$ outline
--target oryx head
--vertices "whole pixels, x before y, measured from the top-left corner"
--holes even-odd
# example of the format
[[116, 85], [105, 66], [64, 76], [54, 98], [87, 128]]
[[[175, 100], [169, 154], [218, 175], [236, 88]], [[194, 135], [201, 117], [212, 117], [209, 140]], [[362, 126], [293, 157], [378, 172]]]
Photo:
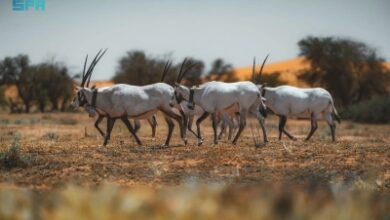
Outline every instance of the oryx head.
[[[173, 107], [180, 104], [183, 100], [188, 101], [189, 99], [190, 90], [187, 87], [180, 84], [185, 75], [191, 68], [195, 66], [195, 64], [189, 64], [186, 66], [187, 62], [187, 58], [186, 60], [185, 58], [180, 68], [179, 73], [177, 77], [176, 81], [174, 84], [174, 93], [172, 97], [170, 102], [170, 106]], [[185, 66], [187, 67], [185, 68], [184, 68]]]
[[85, 95], [85, 91], [90, 89], [88, 88], [92, 74], [94, 68], [101, 58], [105, 53], [107, 50], [106, 48], [102, 53], [102, 48], [96, 55], [94, 59], [92, 61], [87, 70], [86, 69], [87, 62], [88, 58], [88, 54], [86, 57], [84, 64], [81, 85], [75, 87], [76, 93], [76, 95], [73, 100], [71, 104], [72, 109], [76, 109], [79, 107], [85, 107], [88, 103], [88, 102]]
[[[259, 106], [259, 111], [263, 117], [265, 117], [267, 116], [266, 99], [263, 97], [265, 90], [266, 83], [262, 85], [257, 85], [257, 86], [259, 89], [259, 101], [260, 105]], [[255, 68], [256, 70], [256, 59], [254, 56], [253, 62], [252, 75], [252, 79], [253, 83], [255, 83], [256, 73]], [[268, 58], [269, 54], [265, 57], [265, 58], [260, 69], [258, 75], [259, 73], [258, 79], [261, 80], [262, 73], [265, 63]]]

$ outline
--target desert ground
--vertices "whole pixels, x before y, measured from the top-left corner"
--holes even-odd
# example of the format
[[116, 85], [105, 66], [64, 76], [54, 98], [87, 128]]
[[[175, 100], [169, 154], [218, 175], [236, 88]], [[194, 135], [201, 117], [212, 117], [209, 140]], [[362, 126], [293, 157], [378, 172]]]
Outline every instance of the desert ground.
[[[256, 147], [250, 128], [257, 126], [255, 120], [250, 121], [237, 145], [232, 145], [224, 139], [217, 145], [212, 144], [212, 130], [208, 119], [202, 127], [206, 142], [200, 147], [196, 146], [196, 139], [188, 133], [189, 141], [186, 147], [179, 137], [178, 125], [176, 125], [170, 148], [160, 148], [165, 139], [167, 131], [165, 121], [158, 117], [157, 138], [151, 138], [151, 129], [147, 123], [143, 121], [139, 135], [145, 146], [137, 146], [124, 125], [118, 120], [115, 125], [109, 145], [102, 147], [103, 139], [93, 126], [95, 120], [82, 113], [54, 113], [50, 114], [1, 114], [0, 134], [1, 152], [5, 151], [16, 142], [20, 147], [21, 154], [28, 158], [29, 162], [28, 166], [1, 171], [0, 177], [1, 185], [43, 190], [52, 190], [70, 183], [86, 186], [95, 186], [105, 181], [125, 186], [147, 186], [158, 187], [179, 185], [186, 182], [251, 184], [266, 183], [276, 183], [305, 184], [313, 181], [325, 183], [341, 181], [348, 184], [358, 181], [372, 181], [379, 190], [390, 191], [390, 126], [361, 124], [344, 121], [337, 127], [337, 142], [331, 142], [328, 127], [324, 122], [320, 123], [317, 131], [311, 140], [303, 141], [309, 130], [309, 122], [304, 120], [288, 120], [287, 129], [299, 139], [293, 142], [284, 136], [281, 142], [277, 140], [277, 118], [271, 115], [267, 120], [267, 129], [271, 141], [267, 144]], [[105, 129], [105, 120], [100, 126]]]
[[[212, 145], [212, 130], [208, 119], [202, 127], [206, 142], [198, 148], [195, 138], [189, 134], [189, 143], [185, 147], [180, 139], [177, 125], [169, 148], [159, 147], [164, 142], [167, 131], [164, 120], [158, 115], [157, 137], [152, 139], [150, 126], [144, 121], [139, 133], [144, 146], [137, 146], [124, 125], [118, 121], [115, 125], [109, 146], [102, 147], [103, 139], [93, 126], [95, 120], [82, 113], [53, 113], [49, 114], [0, 114], [1, 167], [0, 174], [0, 219], [229, 219], [385, 219], [390, 217], [390, 126], [362, 124], [344, 121], [337, 127], [337, 142], [331, 142], [329, 127], [322, 121], [316, 133], [310, 141], [303, 141], [309, 130], [309, 122], [302, 120], [288, 120], [287, 129], [299, 139], [293, 142], [284, 137], [282, 141], [277, 140], [277, 118], [271, 115], [266, 121], [271, 142], [256, 147], [250, 128], [256, 126], [255, 119], [250, 121], [237, 145], [232, 145], [224, 139], [217, 145]], [[10, 149], [19, 149], [17, 155], [24, 163], [13, 168], [7, 167], [4, 157]], [[105, 127], [104, 120], [100, 127]]]

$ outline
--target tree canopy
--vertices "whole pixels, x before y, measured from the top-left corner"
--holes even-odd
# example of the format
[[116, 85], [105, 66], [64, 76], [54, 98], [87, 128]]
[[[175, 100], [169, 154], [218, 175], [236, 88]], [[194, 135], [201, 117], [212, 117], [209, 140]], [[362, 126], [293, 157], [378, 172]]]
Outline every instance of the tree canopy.
[[300, 55], [305, 57], [310, 66], [310, 68], [302, 73], [299, 78], [307, 82], [312, 86], [320, 86], [324, 87], [331, 92], [338, 103], [344, 105], [348, 105], [372, 98], [372, 97], [386, 94], [390, 80], [389, 74], [384, 66], [384, 59], [378, 56], [376, 50], [363, 43], [346, 38], [328, 37], [312, 37], [310, 36], [298, 42], [300, 50]]

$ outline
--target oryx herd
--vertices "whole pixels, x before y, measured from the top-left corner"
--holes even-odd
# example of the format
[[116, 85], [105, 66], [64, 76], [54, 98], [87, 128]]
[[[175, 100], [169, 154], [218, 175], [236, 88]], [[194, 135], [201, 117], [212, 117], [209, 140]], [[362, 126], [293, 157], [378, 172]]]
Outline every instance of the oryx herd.
[[[81, 85], [76, 87], [77, 93], [72, 103], [72, 108], [84, 107], [91, 117], [97, 114], [98, 118], [95, 123], [95, 127], [104, 138], [104, 147], [108, 142], [115, 122], [118, 118], [124, 123], [138, 144], [143, 145], [136, 132], [140, 127], [139, 120], [146, 119], [152, 128], [152, 136], [154, 137], [157, 124], [155, 115], [158, 111], [162, 112], [164, 118], [168, 126], [168, 132], [164, 146], [169, 146], [173, 130], [175, 125], [173, 120], [178, 123], [180, 130], [180, 136], [186, 146], [187, 142], [187, 129], [198, 138], [198, 146], [203, 143], [200, 126], [203, 121], [211, 114], [212, 126], [214, 133], [214, 144], [216, 144], [228, 126], [228, 141], [233, 137], [232, 143], [236, 144], [245, 127], [248, 116], [255, 117], [262, 129], [264, 143], [268, 142], [267, 133], [265, 127], [265, 119], [268, 109], [280, 118], [279, 123], [279, 141], [284, 133], [291, 139], [296, 139], [284, 129], [288, 116], [304, 118], [311, 118], [311, 129], [306, 139], [309, 140], [317, 128], [317, 120], [325, 119], [331, 130], [332, 140], [335, 141], [335, 119], [340, 123], [340, 119], [334, 106], [332, 96], [323, 88], [300, 88], [289, 86], [268, 87], [264, 85], [257, 85], [250, 81], [243, 81], [231, 83], [216, 81], [210, 81], [198, 86], [188, 87], [181, 84], [182, 79], [189, 70], [196, 65], [189, 63], [185, 59], [181, 65], [176, 81], [173, 86], [163, 82], [172, 64], [168, 61], [165, 66], [160, 82], [143, 86], [120, 84], [102, 88], [89, 87], [90, 81], [94, 68], [106, 51], [99, 50], [87, 69], [88, 55], [85, 59]], [[256, 64], [254, 59], [252, 74], [252, 80], [257, 73], [261, 76], [268, 55], [264, 60], [258, 73], [255, 70]], [[99, 124], [105, 117], [107, 121], [106, 133], [99, 128]], [[196, 116], [196, 133], [192, 129], [193, 121]], [[217, 133], [218, 127], [221, 127], [221, 133]], [[129, 119], [135, 121], [133, 126]]]

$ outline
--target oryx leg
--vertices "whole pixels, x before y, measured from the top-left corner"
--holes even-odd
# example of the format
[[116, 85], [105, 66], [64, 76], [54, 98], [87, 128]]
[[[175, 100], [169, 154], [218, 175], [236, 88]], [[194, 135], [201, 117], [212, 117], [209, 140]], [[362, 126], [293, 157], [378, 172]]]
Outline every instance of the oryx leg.
[[217, 119], [217, 113], [215, 112], [211, 114], [212, 118], [212, 125], [214, 133], [214, 144], [218, 144], [217, 133], [218, 124]]
[[152, 129], [152, 137], [154, 138], [156, 133], [156, 129], [157, 123], [155, 115], [154, 115], [146, 120], [148, 121], [148, 122]]
[[331, 114], [332, 113], [329, 113], [325, 115], [325, 118], [330, 128], [332, 137], [332, 141], [334, 142], [336, 140], [335, 137], [336, 123], [335, 123]]
[[197, 119], [196, 123], [197, 129], [198, 142], [198, 146], [200, 146], [203, 142], [203, 138], [201, 136], [200, 126], [201, 122], [205, 120], [209, 115], [211, 113], [209, 113], [205, 111], [204, 111], [203, 115]]
[[284, 129], [285, 126], [287, 121], [287, 117], [283, 115], [282, 115], [278, 117], [280, 118], [279, 122], [279, 140], [281, 140], [282, 134], [283, 133], [287, 135], [290, 139], [295, 140], [297, 139], [294, 137]]
[[228, 140], [230, 141], [232, 136], [236, 131], [239, 125], [239, 114], [240, 116], [239, 112], [238, 112], [234, 114], [234, 117], [232, 117], [233, 126], [231, 130], [229, 128], [229, 133]]
[[311, 113], [311, 129], [306, 139], [305, 139], [306, 141], [309, 140], [316, 130], [318, 126], [317, 122], [317, 118], [315, 114], [313, 113]]
[[260, 112], [260, 110], [258, 109], [256, 109], [255, 112], [256, 117], [262, 130], [263, 134], [263, 139], [264, 143], [267, 143], [268, 141], [267, 133], [265, 127], [265, 119]]
[[168, 133], [167, 138], [164, 145], [162, 146], [168, 147], [170, 142], [171, 137], [173, 132], [174, 126], [174, 124], [171, 118], [167, 116], [164, 116], [165, 121], [167, 122], [168, 128]]
[[134, 119], [134, 130], [136, 134], [139, 130], [141, 126], [140, 124], [140, 120], [138, 119]]
[[95, 125], [95, 127], [99, 132], [102, 136], [104, 139], [105, 135], [104, 132], [100, 129], [99, 125], [104, 118], [106, 116], [99, 115], [96, 121], [95, 122], [94, 127]]
[[135, 129], [134, 129], [129, 120], [127, 117], [128, 116], [122, 116], [121, 119], [122, 121], [126, 126], [131, 134], [132, 134], [136, 141], [138, 145], [142, 145], [142, 144], [136, 133]]
[[187, 143], [187, 139], [185, 135], [185, 130], [183, 126], [183, 118], [179, 115], [178, 115], [174, 112], [173, 112], [171, 108], [159, 108], [159, 110], [163, 112], [165, 115], [170, 117], [176, 121], [178, 122], [180, 129], [180, 133], [181, 137], [184, 142], [185, 146]]
[[187, 129], [196, 137], [198, 137], [196, 133], [192, 130], [192, 126], [194, 118], [194, 115], [190, 115], [188, 118]]
[[223, 116], [221, 112], [219, 119], [220, 122], [221, 120], [221, 130], [218, 136], [218, 140], [221, 140], [222, 139], [222, 135], [223, 135], [225, 134], [226, 124], [224, 116]]
[[180, 107], [179, 111], [182, 119], [182, 123], [181, 127], [182, 126], [184, 130], [183, 129], [183, 134], [182, 134], [185, 138], [186, 136], [186, 126], [187, 128], [189, 121], [188, 123], [189, 118], [188, 117]]
[[247, 111], [248, 110], [241, 110], [240, 114], [239, 129], [232, 143], [235, 144], [236, 144], [237, 141], [240, 136], [246, 125]]
[[107, 133], [106, 133], [104, 141], [103, 146], [106, 146], [110, 138], [111, 132], [115, 123], [116, 119], [114, 118], [107, 117]]

